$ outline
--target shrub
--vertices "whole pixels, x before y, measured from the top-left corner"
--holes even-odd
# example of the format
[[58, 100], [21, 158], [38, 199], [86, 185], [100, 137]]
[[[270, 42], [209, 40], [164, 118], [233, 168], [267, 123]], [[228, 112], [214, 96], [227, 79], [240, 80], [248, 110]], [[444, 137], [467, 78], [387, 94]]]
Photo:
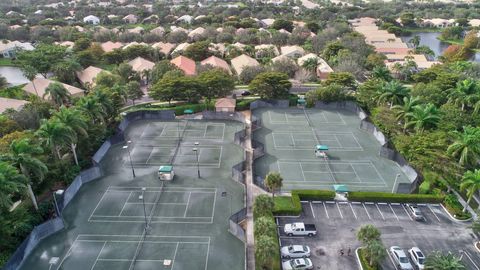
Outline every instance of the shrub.
[[363, 269], [366, 270], [376, 270], [381, 269], [377, 266], [373, 266], [373, 267], [369, 265], [368, 260], [366, 257], [365, 250], [362, 248], [361, 247], [358, 251], [359, 258]]
[[298, 195], [300, 200], [333, 200], [335, 197], [335, 193], [334, 191], [326, 190], [293, 190], [292, 193]]
[[299, 98], [298, 97], [297, 95], [289, 95], [289, 106], [296, 106]]
[[249, 110], [250, 108], [250, 103], [257, 100], [258, 99], [245, 99], [241, 100], [237, 100], [236, 105], [236, 110], [238, 111]]
[[467, 219], [471, 217], [471, 214], [468, 212], [464, 213], [462, 204], [460, 203], [455, 195], [451, 194], [450, 194], [445, 197], [443, 204], [450, 214], [456, 218], [462, 220]]
[[394, 193], [372, 192], [351, 192], [347, 194], [350, 201], [371, 202], [383, 202], [406, 203], [441, 203], [445, 197], [441, 195], [419, 194], [398, 194]]
[[297, 194], [295, 194], [290, 197], [288, 196], [278, 196], [274, 198], [274, 207], [273, 214], [276, 215], [290, 215], [297, 216], [301, 214], [302, 210], [301, 204]]

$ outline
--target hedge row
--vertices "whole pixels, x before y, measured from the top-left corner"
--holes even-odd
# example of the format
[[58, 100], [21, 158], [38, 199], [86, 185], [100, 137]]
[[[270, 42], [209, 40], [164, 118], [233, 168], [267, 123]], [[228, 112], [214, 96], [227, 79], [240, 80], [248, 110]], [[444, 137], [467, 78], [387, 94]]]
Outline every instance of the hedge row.
[[[172, 106], [160, 105], [161, 106], [143, 104], [141, 105], [129, 108], [126, 112], [143, 111], [149, 111], [170, 110], [174, 110], [176, 116], [183, 115], [185, 110], [189, 109], [196, 113], [200, 112], [205, 110], [205, 104], [189, 104], [176, 106]], [[215, 110], [213, 101], [212, 103], [207, 106], [208, 110]]]
[[358, 251], [359, 258], [362, 265], [363, 270], [376, 270], [380, 269], [377, 265], [373, 266], [373, 267], [369, 265], [368, 259], [366, 257], [366, 253], [364, 249], [365, 248], [360, 248]]
[[399, 194], [395, 193], [373, 192], [348, 192], [348, 201], [371, 202], [382, 202], [405, 203], [439, 203], [444, 202], [445, 196], [441, 195], [421, 194]]
[[299, 196], [300, 200], [333, 200], [335, 197], [335, 192], [330, 190], [293, 190], [291, 195], [295, 194]]
[[333, 200], [335, 196], [335, 192], [327, 190], [291, 190], [292, 197], [284, 196], [279, 196], [275, 197], [275, 207], [273, 213], [275, 215], [291, 215], [296, 216], [300, 215], [302, 211], [301, 200]]
[[254, 102], [255, 101], [259, 99], [243, 99], [241, 100], [237, 100], [236, 103], [236, 110], [239, 111], [249, 110], [250, 108], [250, 103]]

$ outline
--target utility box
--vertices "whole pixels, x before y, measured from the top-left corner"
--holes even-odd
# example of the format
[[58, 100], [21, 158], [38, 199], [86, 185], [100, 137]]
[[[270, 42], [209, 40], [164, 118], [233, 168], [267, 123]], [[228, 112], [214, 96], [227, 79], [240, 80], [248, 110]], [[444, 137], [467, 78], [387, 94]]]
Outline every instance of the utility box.
[[173, 166], [167, 165], [163, 165], [159, 167], [158, 172], [158, 178], [163, 181], [169, 181], [173, 180], [174, 176]]

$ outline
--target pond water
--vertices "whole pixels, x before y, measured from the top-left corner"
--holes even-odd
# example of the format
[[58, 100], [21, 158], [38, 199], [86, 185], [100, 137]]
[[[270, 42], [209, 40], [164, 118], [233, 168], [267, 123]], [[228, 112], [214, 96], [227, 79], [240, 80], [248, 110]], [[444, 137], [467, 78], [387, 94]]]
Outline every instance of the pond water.
[[[420, 38], [420, 45], [422, 45], [430, 47], [434, 52], [436, 57], [440, 56], [443, 52], [450, 44], [443, 42], [436, 38], [442, 33], [438, 32], [417, 32], [419, 33], [414, 33], [406, 36], [402, 36], [401, 38], [404, 42], [408, 42], [413, 36], [418, 35]], [[480, 62], [480, 53], [476, 52], [471, 61], [477, 62]]]
[[23, 76], [22, 72], [18, 67], [4, 66], [0, 66], [0, 75], [6, 78], [7, 82], [12, 86], [14, 86], [24, 84], [29, 82], [28, 79]]

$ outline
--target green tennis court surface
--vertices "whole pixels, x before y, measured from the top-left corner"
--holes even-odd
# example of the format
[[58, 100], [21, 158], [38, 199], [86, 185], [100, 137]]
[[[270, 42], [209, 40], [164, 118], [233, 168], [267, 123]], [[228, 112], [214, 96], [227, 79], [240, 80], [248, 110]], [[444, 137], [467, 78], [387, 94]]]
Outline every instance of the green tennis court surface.
[[[150, 269], [203, 270], [244, 269], [245, 244], [228, 232], [228, 218], [243, 207], [243, 187], [231, 179], [231, 167], [244, 159], [244, 151], [233, 143], [234, 133], [244, 128], [239, 122], [190, 120], [160, 122], [140, 120], [130, 125], [125, 134], [126, 139], [131, 141], [126, 150], [121, 143], [110, 149], [100, 165], [107, 176], [83, 186], [64, 211], [67, 229], [43, 240], [26, 261], [21, 269], [116, 270]], [[175, 175], [173, 182], [160, 182], [157, 177], [158, 166], [172, 164]], [[50, 266], [49, 260], [58, 256], [58, 263]], [[201, 178], [197, 178], [197, 168], [201, 170]], [[137, 178], [132, 178], [132, 164]], [[150, 226], [145, 232], [145, 224]], [[130, 164], [129, 153], [132, 159]]]
[[[344, 110], [330, 110], [291, 108], [284, 109], [265, 108], [256, 110], [252, 113], [261, 120], [262, 128], [255, 131], [253, 137], [265, 145], [266, 155], [254, 161], [254, 173], [262, 178], [270, 171], [279, 171], [284, 178], [283, 190], [300, 189], [332, 189], [334, 184], [346, 184], [350, 190], [364, 190], [391, 191], [398, 174], [398, 183], [409, 181], [397, 164], [392, 161], [379, 156], [380, 145], [372, 135], [360, 129], [360, 120], [354, 113]], [[314, 150], [316, 145], [328, 145], [327, 160], [316, 156]]]

